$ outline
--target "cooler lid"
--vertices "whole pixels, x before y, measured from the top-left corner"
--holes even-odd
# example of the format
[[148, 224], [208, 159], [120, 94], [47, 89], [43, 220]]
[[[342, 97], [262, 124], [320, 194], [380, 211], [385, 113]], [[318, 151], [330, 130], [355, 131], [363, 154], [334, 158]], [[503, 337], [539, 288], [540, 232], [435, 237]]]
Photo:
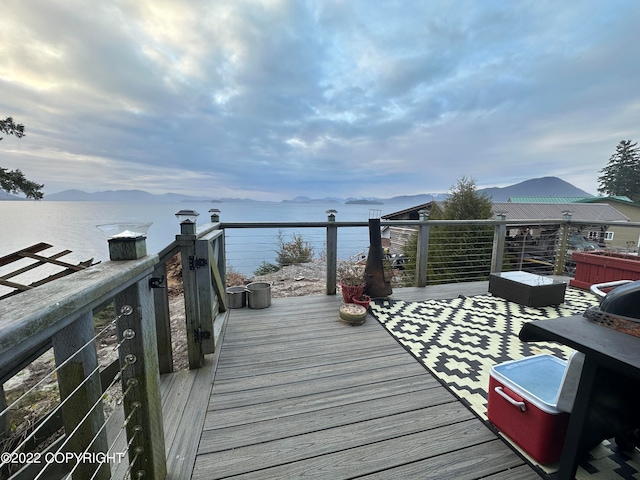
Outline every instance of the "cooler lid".
[[540, 354], [517, 360], [502, 363], [491, 368], [491, 374], [499, 381], [528, 400], [542, 410], [553, 414], [561, 412], [556, 408], [558, 396], [565, 372], [567, 363], [561, 359], [549, 354]]

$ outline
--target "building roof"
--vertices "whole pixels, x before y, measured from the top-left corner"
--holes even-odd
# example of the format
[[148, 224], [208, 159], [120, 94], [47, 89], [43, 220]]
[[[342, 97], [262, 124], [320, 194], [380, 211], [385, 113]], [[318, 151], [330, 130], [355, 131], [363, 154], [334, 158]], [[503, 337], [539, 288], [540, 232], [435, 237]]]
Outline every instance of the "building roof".
[[626, 196], [612, 196], [610, 197], [600, 197], [586, 198], [578, 202], [581, 203], [590, 203], [608, 201], [606, 202], [620, 203], [638, 206], [640, 206], [640, 203], [633, 202], [633, 200]]
[[599, 197], [535, 197], [527, 196], [521, 197], [517, 196], [515, 197], [510, 197], [508, 201], [515, 203], [572, 203], [579, 202], [592, 199], [593, 198], [597, 199]]
[[[563, 211], [572, 211], [572, 220], [579, 221], [630, 222], [629, 218], [621, 213], [612, 206], [604, 203], [529, 203], [502, 202], [494, 202], [492, 209], [494, 215], [505, 212], [507, 220], [563, 220]], [[417, 212], [423, 209], [428, 209], [438, 202], [429, 202], [383, 216], [382, 218], [388, 220], [394, 220], [410, 218], [418, 218]]]
[[510, 197], [508, 201], [515, 203], [602, 203], [608, 201], [629, 203], [633, 204], [634, 203], [628, 196], [590, 197], [528, 197], [530, 196], [522, 197], [514, 196], [516, 197]]
[[392, 220], [405, 219], [411, 216], [416, 219], [420, 218], [419, 217], [418, 212], [423, 209], [430, 210], [432, 206], [436, 205], [440, 202], [433, 201], [401, 210], [390, 214], [384, 215], [381, 218], [385, 220]]
[[563, 220], [563, 211], [571, 210], [572, 216], [572, 220], [579, 221], [629, 222], [629, 218], [621, 213], [610, 205], [602, 203], [526, 203], [504, 202], [493, 203], [493, 213], [504, 212], [507, 220], [526, 220], [530, 219], [549, 220]]

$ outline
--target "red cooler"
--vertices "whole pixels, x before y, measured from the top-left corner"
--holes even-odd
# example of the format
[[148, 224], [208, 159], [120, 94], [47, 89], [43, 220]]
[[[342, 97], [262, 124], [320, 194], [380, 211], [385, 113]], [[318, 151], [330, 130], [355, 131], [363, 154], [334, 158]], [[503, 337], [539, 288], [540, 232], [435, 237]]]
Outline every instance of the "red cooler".
[[488, 418], [495, 426], [539, 463], [548, 464], [559, 461], [569, 420], [569, 414], [558, 410], [557, 403], [561, 385], [566, 371], [567, 362], [551, 355], [542, 354], [504, 363], [492, 367], [490, 377], [488, 401]]

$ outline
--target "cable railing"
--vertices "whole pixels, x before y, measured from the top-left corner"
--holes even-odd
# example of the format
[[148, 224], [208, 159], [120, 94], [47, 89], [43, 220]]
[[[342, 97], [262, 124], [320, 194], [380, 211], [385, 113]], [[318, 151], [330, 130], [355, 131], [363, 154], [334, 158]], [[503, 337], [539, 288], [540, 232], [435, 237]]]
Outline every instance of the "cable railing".
[[[0, 478], [161, 478], [167, 469], [158, 375], [172, 372], [174, 364], [166, 282], [168, 262], [179, 254], [184, 297], [186, 339], [189, 369], [201, 368], [205, 354], [215, 352], [228, 313], [226, 302], [226, 276], [231, 269], [241, 269], [250, 275], [266, 263], [278, 263], [278, 248], [298, 237], [326, 267], [326, 294], [336, 294], [338, 264], [366, 262], [370, 222], [338, 222], [333, 214], [324, 222], [269, 222], [219, 223], [219, 218], [196, 229], [196, 222], [183, 222], [177, 239], [156, 255], [148, 255], [135, 238], [110, 247], [111, 260], [0, 302], [0, 399]], [[393, 288], [489, 279], [489, 274], [512, 270], [523, 270], [541, 274], [572, 275], [573, 234], [579, 233], [583, 240], [607, 226], [605, 222], [590, 223], [553, 220], [509, 221], [505, 219], [462, 221], [424, 219], [380, 222], [384, 256], [393, 273]], [[50, 409], [13, 437], [10, 418], [22, 404], [32, 402], [41, 390], [52, 397]], [[43, 355], [56, 363], [16, 398], [5, 389], [22, 371]], [[102, 362], [97, 354], [96, 342], [113, 331], [116, 336], [115, 344], [105, 345], [118, 359]], [[94, 315], [112, 304], [113, 312], [101, 327], [95, 328]], [[615, 228], [629, 229], [629, 238], [637, 237], [640, 224], [619, 225]]]
[[[606, 222], [579, 222], [568, 220], [526, 220], [510, 221], [506, 219], [478, 220], [425, 220], [381, 221], [382, 237], [386, 260], [392, 265], [394, 277], [393, 286], [400, 287], [487, 280], [490, 274], [503, 271], [522, 270], [542, 275], [555, 275], [572, 276], [576, 265], [571, 259], [571, 253], [587, 247], [573, 245], [572, 238], [576, 236], [588, 240], [592, 233], [603, 230], [610, 225]], [[260, 274], [261, 267], [266, 263], [275, 266], [274, 270], [281, 266], [275, 260], [279, 244], [278, 237], [284, 231], [299, 235], [315, 250], [315, 259], [360, 262], [366, 261], [368, 243], [367, 222], [340, 222], [335, 220], [326, 222], [298, 223], [259, 222], [243, 223], [221, 223], [221, 228], [225, 231], [226, 261], [229, 268], [238, 271], [249, 278]], [[335, 270], [329, 261], [327, 267], [327, 293], [333, 293]], [[635, 224], [616, 224], [616, 229], [629, 229], [629, 236], [638, 236], [639, 225]], [[330, 227], [337, 229], [337, 243], [333, 246], [327, 238]], [[611, 250], [600, 238], [600, 249]], [[633, 248], [638, 243], [628, 242]]]
[[[80, 392], [92, 378], [109, 365], [102, 363], [96, 366], [65, 398], [43, 416], [38, 425], [22, 438], [22, 441], [10, 449], [3, 451], [0, 461], [0, 470], [10, 464], [42, 463], [43, 467], [34, 478], [41, 478], [53, 464], [66, 462], [68, 453], [65, 448], [82, 427], [83, 423], [96, 409], [101, 408], [102, 396], [95, 402], [71, 433], [65, 434], [65, 438], [60, 445], [52, 444], [56, 447], [42, 452], [32, 453], [28, 455], [24, 453], [26, 447], [44, 428], [49, 422], [54, 420], [56, 416], [62, 414], [64, 409], [74, 400], [74, 396]], [[87, 342], [79, 348], [77, 353], [63, 361], [8, 406], [0, 412], [0, 417], [8, 415], [22, 404], [26, 403], [32, 393], [45, 384], [47, 380], [63, 374], [64, 369], [77, 355], [81, 354], [84, 349], [91, 348], [96, 340], [122, 317], [131, 314], [133, 310], [130, 306], [125, 306], [119, 315], [114, 318], [108, 325], [100, 330]], [[90, 449], [99, 438], [107, 424], [108, 418], [96, 433], [85, 450], [76, 456], [87, 460], [97, 456]], [[108, 391], [120, 380], [122, 373], [130, 363], [126, 362], [111, 382], [104, 390]], [[135, 335], [132, 330], [126, 330], [122, 340], [115, 346], [114, 351]], [[82, 463], [78, 462], [70, 473], [76, 471]], [[97, 466], [92, 476], [96, 475], [101, 467]], [[115, 454], [104, 459], [115, 459]], [[124, 456], [125, 452], [120, 452], [120, 459]], [[123, 393], [125, 397], [128, 390]]]
[[[197, 232], [194, 225], [183, 225], [177, 239], [157, 255], [146, 255], [143, 238], [113, 238], [109, 240], [110, 260], [56, 281], [3, 300], [0, 307], [0, 478], [22, 479], [67, 478], [72, 479], [143, 478], [165, 478], [167, 469], [159, 374], [173, 372], [172, 342], [166, 283], [167, 264], [180, 252], [187, 324], [185, 334], [190, 368], [198, 368], [204, 364], [204, 355], [213, 351], [221, 325], [226, 319], [223, 277], [224, 267], [223, 235], [216, 224], [209, 224]], [[21, 422], [18, 416], [36, 401], [47, 406], [30, 422]], [[99, 327], [95, 327], [95, 314], [111, 310], [117, 313]], [[117, 339], [98, 348], [98, 340], [113, 333]], [[30, 384], [20, 388], [20, 379], [28, 377]], [[39, 365], [49, 365], [53, 361], [56, 366], [42, 370]]]

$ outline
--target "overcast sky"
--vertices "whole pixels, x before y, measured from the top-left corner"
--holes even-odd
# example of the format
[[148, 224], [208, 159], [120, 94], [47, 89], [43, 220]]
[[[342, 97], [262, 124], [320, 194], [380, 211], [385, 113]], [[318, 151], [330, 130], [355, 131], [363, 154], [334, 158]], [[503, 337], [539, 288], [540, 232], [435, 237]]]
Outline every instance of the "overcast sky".
[[45, 184], [44, 194], [75, 188], [87, 191], [139, 189], [151, 192], [278, 200], [299, 196], [387, 196], [448, 191], [463, 174], [476, 180], [477, 187], [504, 186], [543, 176], [557, 176], [595, 195], [599, 173], [622, 139], [640, 140], [640, 4], [637, 0], [515, 1], [241, 0], [4, 0], [0, 10], [0, 118], [10, 116], [27, 127], [24, 139], [6, 136], [0, 143], [0, 167], [22, 170], [29, 179]]

